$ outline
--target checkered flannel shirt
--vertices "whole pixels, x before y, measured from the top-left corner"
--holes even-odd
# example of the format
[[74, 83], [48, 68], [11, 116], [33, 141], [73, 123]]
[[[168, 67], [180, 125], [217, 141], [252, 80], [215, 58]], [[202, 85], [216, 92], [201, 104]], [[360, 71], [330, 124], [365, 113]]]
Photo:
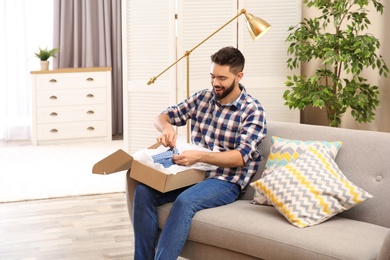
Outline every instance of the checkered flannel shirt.
[[216, 178], [235, 183], [239, 185], [243, 189], [248, 183], [252, 175], [256, 173], [261, 159], [261, 156], [257, 148], [267, 133], [266, 126], [265, 112], [262, 106], [258, 101], [247, 94], [245, 88], [240, 83], [241, 94], [237, 100], [232, 103], [225, 105], [220, 104], [214, 96], [213, 92], [209, 90], [203, 90], [196, 93], [178, 105], [169, 107], [161, 113], [168, 113], [172, 125], [181, 126], [185, 125], [187, 120], [191, 118], [191, 141], [197, 145], [201, 145], [211, 150], [215, 147], [221, 152], [232, 150], [236, 150], [240, 152], [245, 163], [245, 167], [229, 168], [220, 167], [215, 170], [208, 172], [208, 178]]

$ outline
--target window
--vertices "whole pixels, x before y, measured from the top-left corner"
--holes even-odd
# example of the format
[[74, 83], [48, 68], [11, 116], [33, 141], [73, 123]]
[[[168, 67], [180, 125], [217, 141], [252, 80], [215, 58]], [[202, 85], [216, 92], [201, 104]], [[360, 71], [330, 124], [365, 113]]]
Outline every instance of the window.
[[33, 1], [25, 0], [1, 0], [0, 9], [0, 34], [3, 38], [0, 42], [0, 49], [5, 50], [0, 63], [0, 106], [0, 140], [26, 139], [30, 139], [30, 131], [31, 119], [30, 115], [31, 107], [31, 84], [30, 71], [39, 69], [39, 61], [33, 54], [41, 47], [52, 48], [52, 26], [53, 0], [37, 0]]

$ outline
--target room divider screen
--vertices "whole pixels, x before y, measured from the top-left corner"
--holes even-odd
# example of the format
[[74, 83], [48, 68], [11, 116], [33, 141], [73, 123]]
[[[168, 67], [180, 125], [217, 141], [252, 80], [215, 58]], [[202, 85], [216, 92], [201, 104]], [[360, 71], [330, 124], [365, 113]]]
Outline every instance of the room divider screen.
[[[181, 56], [237, 14], [244, 7], [248, 12], [265, 20], [273, 26], [265, 36], [254, 42], [247, 32], [244, 17], [240, 17], [219, 32], [192, 53], [190, 59], [190, 95], [201, 89], [210, 88], [210, 55], [225, 46], [234, 46], [239, 48], [246, 58], [245, 75], [242, 81], [250, 94], [258, 99], [265, 107], [268, 120], [279, 121], [300, 122], [300, 112], [296, 110], [291, 110], [285, 105], [282, 96], [286, 88], [284, 84], [287, 75], [291, 74], [287, 67], [287, 44], [285, 40], [288, 34], [288, 28], [299, 23], [301, 19], [301, 1], [281, 0], [277, 1], [269, 0], [256, 1], [242, 0], [171, 0], [163, 1], [155, 0], [143, 1], [130, 0], [123, 1], [124, 95], [124, 139], [130, 153], [146, 147], [154, 142], [159, 133], [154, 129], [153, 122], [154, 118], [166, 107], [177, 103], [186, 97], [186, 61], [180, 62], [156, 80], [155, 84], [147, 85], [148, 80], [156, 75]], [[185, 127], [179, 130], [180, 135], [186, 135]]]

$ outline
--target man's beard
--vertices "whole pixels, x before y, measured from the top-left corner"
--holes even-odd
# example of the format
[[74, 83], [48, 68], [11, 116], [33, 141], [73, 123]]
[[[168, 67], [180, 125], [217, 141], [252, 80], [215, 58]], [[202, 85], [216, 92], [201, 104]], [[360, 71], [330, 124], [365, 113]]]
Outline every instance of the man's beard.
[[223, 92], [218, 94], [219, 93], [216, 93], [215, 89], [216, 87], [220, 87], [220, 86], [213, 86], [213, 92], [215, 96], [218, 99], [216, 100], [220, 100], [226, 97], [234, 90], [235, 84], [235, 78], [234, 80], [230, 86], [226, 88], [221, 87], [222, 88]]

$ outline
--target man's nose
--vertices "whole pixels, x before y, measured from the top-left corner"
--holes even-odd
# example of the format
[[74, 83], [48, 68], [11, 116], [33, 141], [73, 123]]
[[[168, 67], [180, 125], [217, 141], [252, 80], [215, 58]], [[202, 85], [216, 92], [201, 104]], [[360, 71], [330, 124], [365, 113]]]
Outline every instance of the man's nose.
[[212, 85], [214, 86], [218, 86], [219, 85], [218, 82], [217, 78], [213, 78], [215, 79], [212, 79]]

